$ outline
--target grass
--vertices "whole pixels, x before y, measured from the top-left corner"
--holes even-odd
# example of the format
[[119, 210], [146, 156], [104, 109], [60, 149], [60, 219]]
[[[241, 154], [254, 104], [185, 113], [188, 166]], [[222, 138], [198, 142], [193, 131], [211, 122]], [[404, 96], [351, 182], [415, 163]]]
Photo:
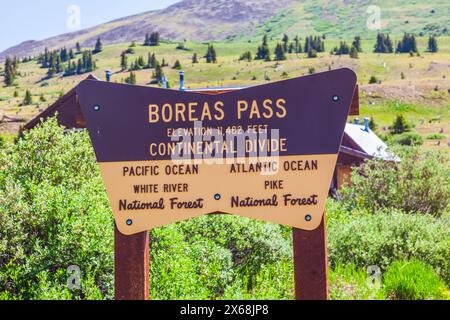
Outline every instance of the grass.
[[402, 300], [421, 300], [444, 299], [449, 299], [450, 297], [448, 289], [445, 284], [435, 273], [431, 267], [417, 260], [413, 260], [411, 261], [398, 261], [393, 263], [388, 269], [384, 277], [384, 292], [389, 299]]

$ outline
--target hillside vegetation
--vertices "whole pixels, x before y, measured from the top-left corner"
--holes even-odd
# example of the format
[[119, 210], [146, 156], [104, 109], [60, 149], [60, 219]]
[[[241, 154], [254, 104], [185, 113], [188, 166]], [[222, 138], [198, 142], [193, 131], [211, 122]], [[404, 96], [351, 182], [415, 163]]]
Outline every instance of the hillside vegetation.
[[[427, 147], [447, 149], [450, 113], [450, 37], [438, 37], [439, 45], [439, 52], [435, 53], [426, 52], [428, 37], [418, 37], [418, 48], [421, 56], [407, 54], [373, 54], [375, 40], [362, 40], [362, 52], [358, 54], [359, 59], [353, 59], [346, 55], [331, 55], [329, 51], [338, 46], [341, 40], [328, 38], [324, 40], [326, 52], [318, 53], [318, 58], [308, 58], [306, 53], [287, 54], [285, 61], [239, 60], [242, 54], [249, 50], [254, 58], [261, 41], [243, 42], [215, 42], [214, 47], [217, 54], [218, 63], [206, 63], [205, 55], [208, 47], [208, 43], [188, 42], [168, 42], [161, 42], [160, 46], [143, 46], [144, 37], [132, 48], [135, 53], [127, 54], [128, 68], [122, 72], [121, 63], [121, 53], [129, 49], [130, 43], [103, 46], [103, 50], [93, 56], [97, 68], [92, 73], [101, 79], [105, 79], [105, 70], [111, 70], [113, 82], [124, 82], [130, 75], [128, 69], [141, 55], [146, 62], [149, 53], [154, 53], [160, 64], [164, 58], [167, 66], [162, 69], [169, 80], [171, 87], [175, 89], [179, 88], [178, 74], [180, 67], [186, 72], [187, 88], [231, 86], [249, 86], [345, 67], [352, 68], [357, 73], [361, 91], [361, 117], [374, 117], [380, 133], [386, 132], [387, 128], [398, 114], [404, 114], [407, 119], [423, 137]], [[86, 74], [64, 77], [60, 73], [48, 79], [46, 70], [34, 60], [19, 64], [18, 70], [19, 74], [13, 87], [0, 87], [0, 118], [6, 116], [20, 119], [24, 122], [8, 122], [0, 123], [0, 133], [11, 134], [18, 132], [20, 126], [58, 99], [61, 94], [68, 91], [89, 75]], [[137, 85], [151, 85], [155, 69], [134, 70]], [[277, 43], [281, 42], [281, 38], [269, 38], [269, 46], [272, 56]], [[31, 93], [33, 104], [24, 105], [24, 100], [27, 89]], [[377, 77], [378, 83], [369, 84], [371, 76]], [[195, 53], [198, 57], [199, 63], [192, 63], [192, 58]], [[181, 66], [173, 69], [177, 60]], [[393, 35], [393, 41], [402, 39]], [[426, 139], [431, 135], [438, 139]], [[351, 44], [352, 37], [345, 41]], [[303, 37], [300, 42], [303, 46], [304, 41]], [[82, 56], [77, 54], [75, 60]], [[5, 80], [0, 76], [1, 83]]]
[[404, 32], [412, 32], [426, 35], [434, 33], [448, 36], [450, 21], [450, 8], [446, 0], [415, 1], [401, 0], [377, 0], [373, 1], [359, 0], [276, 0], [183, 0], [163, 10], [148, 12], [117, 20], [88, 29], [62, 35], [41, 41], [28, 41], [0, 53], [0, 62], [8, 55], [26, 56], [37, 54], [46, 47], [54, 49], [64, 46], [69, 48], [74, 47], [76, 42], [80, 42], [83, 46], [93, 46], [98, 37], [104, 39], [105, 44], [115, 44], [139, 40], [147, 32], [159, 31], [163, 38], [175, 40], [205, 41], [244, 40], [258, 41], [266, 33], [272, 36], [280, 36], [285, 32], [292, 36], [299, 34], [324, 34], [329, 37], [346, 39], [358, 35], [366, 39], [375, 38], [377, 30], [368, 30], [367, 21], [373, 13], [367, 13], [368, 6], [379, 6], [382, 31], [400, 35]]

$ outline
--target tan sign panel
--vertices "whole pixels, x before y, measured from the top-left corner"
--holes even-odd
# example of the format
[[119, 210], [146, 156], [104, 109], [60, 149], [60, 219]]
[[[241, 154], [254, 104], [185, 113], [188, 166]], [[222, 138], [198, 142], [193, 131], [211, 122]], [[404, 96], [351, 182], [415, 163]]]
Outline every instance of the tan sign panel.
[[129, 235], [161, 226], [211, 213], [227, 213], [287, 225], [306, 230], [314, 230], [320, 225], [345, 125], [356, 83], [356, 76], [348, 68], [240, 90], [213, 96], [196, 93], [108, 83], [97, 81], [85, 81], [76, 89], [105, 183], [118, 228], [123, 233]]

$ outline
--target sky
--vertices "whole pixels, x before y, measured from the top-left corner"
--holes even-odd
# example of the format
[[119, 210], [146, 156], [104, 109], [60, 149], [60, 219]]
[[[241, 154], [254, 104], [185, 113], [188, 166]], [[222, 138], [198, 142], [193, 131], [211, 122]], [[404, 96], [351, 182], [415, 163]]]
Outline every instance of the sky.
[[12, 0], [2, 5], [2, 12], [0, 20], [0, 52], [12, 46], [28, 40], [41, 40], [49, 37], [90, 27], [119, 18], [151, 10], [162, 9], [181, 0], [38, 0], [28, 0], [24, 1], [20, 0]]

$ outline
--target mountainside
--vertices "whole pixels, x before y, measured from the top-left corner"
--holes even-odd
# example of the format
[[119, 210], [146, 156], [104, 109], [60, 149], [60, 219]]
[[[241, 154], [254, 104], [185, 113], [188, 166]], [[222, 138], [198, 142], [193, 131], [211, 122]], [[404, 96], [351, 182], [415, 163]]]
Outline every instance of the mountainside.
[[447, 28], [450, 24], [450, 6], [447, 0], [413, 1], [405, 0], [381, 0], [375, 1], [359, 0], [190, 0], [184, 0], [165, 9], [127, 17], [87, 29], [54, 37], [40, 41], [27, 41], [8, 49], [0, 54], [0, 61], [7, 56], [22, 56], [35, 55], [43, 51], [45, 47], [51, 48], [72, 47], [78, 42], [85, 46], [92, 46], [97, 38], [101, 37], [104, 44], [123, 43], [135, 40], [142, 41], [146, 32], [159, 31], [163, 39], [176, 40], [186, 39], [199, 41], [216, 40], [251, 39], [267, 33], [276, 37], [285, 32], [291, 35], [298, 34], [324, 34], [328, 36], [349, 38], [357, 34], [365, 38], [374, 37], [377, 31], [367, 29], [367, 21], [371, 15], [367, 11], [368, 5], [377, 5], [380, 10], [382, 31], [397, 34], [405, 32], [412, 32], [425, 34], [433, 32], [444, 34], [449, 32]]

